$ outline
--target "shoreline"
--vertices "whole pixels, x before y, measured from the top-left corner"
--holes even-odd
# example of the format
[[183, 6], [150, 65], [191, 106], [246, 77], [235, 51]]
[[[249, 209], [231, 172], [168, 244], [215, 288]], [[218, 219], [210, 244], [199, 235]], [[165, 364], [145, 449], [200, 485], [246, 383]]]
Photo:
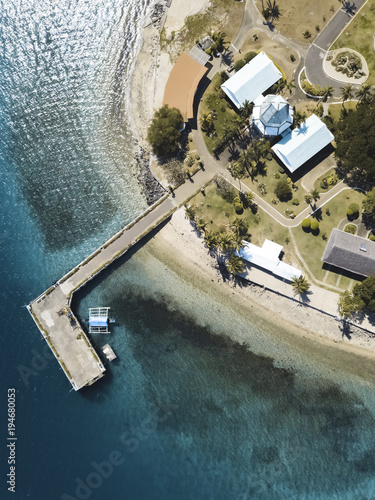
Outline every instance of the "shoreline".
[[[306, 307], [275, 293], [261, 289], [258, 285], [250, 284], [243, 287], [234, 287], [223, 282], [218, 271], [214, 268], [215, 262], [209, 255], [201, 240], [188, 222], [184, 218], [183, 209], [180, 209], [160, 232], [153, 243], [155, 252], [167, 267], [173, 269], [174, 255], [179, 255], [179, 274], [182, 279], [190, 273], [204, 276], [206, 281], [211, 280], [212, 286], [221, 288], [221, 293], [225, 293], [230, 303], [235, 306], [242, 301], [241, 306], [250, 311], [255, 308], [258, 314], [266, 318], [269, 323], [275, 326], [283, 325], [301, 339], [306, 337], [320, 344], [373, 360], [375, 356], [375, 336], [362, 330], [354, 325], [350, 326], [350, 339], [346, 337], [342, 330], [342, 322], [328, 316], [323, 312]], [[135, 63], [130, 85], [130, 107], [139, 145], [147, 148], [146, 141], [147, 126], [151, 120], [154, 110], [161, 106], [162, 99], [161, 90], [163, 91], [172, 66], [168, 54], [161, 52], [159, 44], [159, 30], [150, 26], [143, 29], [142, 44]], [[233, 301], [228, 297], [234, 294]], [[162, 65], [160, 61], [170, 62]], [[236, 338], [239, 343], [244, 339]], [[243, 304], [247, 298], [249, 303]]]

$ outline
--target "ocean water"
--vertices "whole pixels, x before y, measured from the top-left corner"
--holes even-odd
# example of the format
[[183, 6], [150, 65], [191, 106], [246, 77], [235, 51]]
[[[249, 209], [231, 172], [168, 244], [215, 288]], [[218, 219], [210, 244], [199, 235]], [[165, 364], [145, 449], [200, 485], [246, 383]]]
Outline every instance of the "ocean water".
[[[293, 348], [276, 342], [271, 346], [272, 326], [232, 311], [204, 290], [185, 281], [155, 257], [151, 241], [128, 255], [82, 290], [73, 305], [81, 320], [87, 317], [88, 306], [108, 305], [116, 321], [109, 341], [118, 355], [100, 382], [75, 394], [38, 332], [24, 306], [125, 223], [134, 218], [146, 207], [129, 149], [132, 137], [127, 118], [126, 93], [129, 75], [139, 39], [139, 27], [149, 1], [93, 0], [89, 1], [4, 0], [0, 2], [0, 175], [1, 367], [1, 392], [0, 497], [24, 500], [114, 500], [235, 499], [372, 499], [375, 494], [374, 393], [371, 369], [368, 380], [351, 371], [330, 370], [305, 349], [289, 367], [287, 361], [295, 355]], [[16, 388], [16, 494], [7, 491], [7, 388]], [[251, 350], [226, 338], [231, 329], [244, 329], [253, 340]], [[109, 340], [93, 337], [93, 342], [98, 348]]]

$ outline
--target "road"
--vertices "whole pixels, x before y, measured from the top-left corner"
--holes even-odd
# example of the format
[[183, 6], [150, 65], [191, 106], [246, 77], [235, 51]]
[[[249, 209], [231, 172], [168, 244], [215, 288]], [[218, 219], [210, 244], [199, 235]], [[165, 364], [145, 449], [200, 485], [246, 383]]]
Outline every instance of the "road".
[[346, 9], [342, 8], [337, 12], [314, 41], [311, 45], [307, 53], [305, 61], [305, 70], [307, 78], [312, 84], [316, 84], [323, 87], [331, 86], [335, 89], [334, 96], [339, 97], [340, 93], [340, 87], [346, 85], [327, 76], [323, 69], [323, 60], [327, 51], [336, 39], [353, 18], [353, 17], [359, 10], [366, 0], [353, 0], [350, 4], [350, 8]]

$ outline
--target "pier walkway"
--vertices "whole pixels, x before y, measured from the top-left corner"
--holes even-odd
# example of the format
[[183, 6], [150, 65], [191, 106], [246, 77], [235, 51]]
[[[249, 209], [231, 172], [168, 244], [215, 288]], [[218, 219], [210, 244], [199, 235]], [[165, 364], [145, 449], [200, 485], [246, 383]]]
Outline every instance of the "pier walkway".
[[131, 223], [118, 232], [88, 257], [28, 305], [28, 309], [43, 337], [49, 345], [75, 390], [79, 389], [86, 385], [90, 385], [103, 376], [105, 368], [70, 307], [73, 294], [134, 245], [164, 221], [178, 208], [210, 181], [217, 172], [217, 167], [214, 165], [198, 172], [192, 179], [176, 189], [173, 196], [166, 194], [157, 202]]

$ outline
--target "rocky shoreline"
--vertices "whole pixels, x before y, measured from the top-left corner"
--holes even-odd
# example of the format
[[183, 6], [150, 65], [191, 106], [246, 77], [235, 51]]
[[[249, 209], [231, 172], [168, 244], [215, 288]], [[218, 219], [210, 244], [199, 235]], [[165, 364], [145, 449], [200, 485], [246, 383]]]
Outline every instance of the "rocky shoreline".
[[139, 172], [137, 178], [142, 187], [142, 191], [144, 195], [149, 206], [150, 206], [160, 199], [166, 192], [166, 191], [160, 183], [155, 177], [152, 172], [150, 166], [150, 152], [141, 146], [139, 146], [138, 151], [134, 156], [137, 163]]

